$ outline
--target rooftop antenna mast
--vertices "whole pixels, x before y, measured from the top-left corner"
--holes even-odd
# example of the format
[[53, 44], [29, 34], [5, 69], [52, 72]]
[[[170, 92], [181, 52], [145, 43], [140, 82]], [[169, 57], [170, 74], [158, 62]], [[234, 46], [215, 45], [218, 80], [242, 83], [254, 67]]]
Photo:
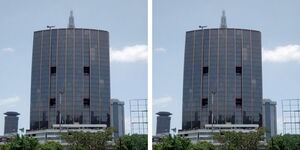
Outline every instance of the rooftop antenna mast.
[[75, 28], [74, 18], [73, 14], [73, 10], [70, 11], [69, 21], [68, 28]]
[[222, 14], [221, 21], [220, 28], [227, 28], [226, 17], [225, 12], [223, 9]]

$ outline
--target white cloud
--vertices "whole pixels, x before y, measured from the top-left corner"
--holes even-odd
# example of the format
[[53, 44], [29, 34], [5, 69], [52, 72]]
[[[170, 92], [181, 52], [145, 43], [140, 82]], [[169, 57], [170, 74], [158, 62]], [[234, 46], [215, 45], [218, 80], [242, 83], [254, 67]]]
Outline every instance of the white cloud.
[[263, 62], [272, 62], [276, 63], [293, 62], [291, 61], [299, 62], [300, 64], [300, 45], [287, 45], [285, 46], [279, 46], [272, 50], [269, 50], [263, 49], [262, 54], [262, 58]]
[[0, 106], [7, 105], [11, 105], [19, 101], [21, 99], [17, 96], [13, 96], [15, 97], [3, 98], [5, 99], [0, 99]]
[[1, 51], [6, 52], [12, 52], [16, 51], [12, 48], [4, 48], [2, 49], [1, 50]]
[[164, 96], [166, 97], [162, 97], [154, 99], [153, 100], [153, 104], [154, 106], [157, 105], [155, 106], [165, 104], [173, 101], [173, 98], [169, 96]]
[[155, 48], [154, 50], [158, 52], [166, 52], [168, 50], [164, 48]]
[[136, 45], [132, 46], [127, 46], [120, 50], [117, 50], [111, 49], [111, 62], [128, 62], [128, 63], [132, 62], [143, 61], [147, 61], [147, 45]]

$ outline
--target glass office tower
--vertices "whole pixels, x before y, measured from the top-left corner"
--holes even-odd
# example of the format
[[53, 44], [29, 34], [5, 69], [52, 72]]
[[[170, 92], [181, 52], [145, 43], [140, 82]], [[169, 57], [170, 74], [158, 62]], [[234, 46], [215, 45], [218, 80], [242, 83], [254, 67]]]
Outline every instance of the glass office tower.
[[243, 29], [227, 28], [225, 14], [223, 11], [220, 28], [208, 29], [204, 29], [189, 31], [186, 34], [184, 66], [183, 99], [182, 129], [188, 129], [203, 128], [205, 124], [223, 124], [227, 123], [238, 124], [257, 124], [262, 125], [262, 70], [261, 47], [261, 34], [259, 31]]
[[38, 129], [51, 128], [53, 124], [71, 124], [75, 123], [84, 124], [107, 124], [109, 127], [110, 119], [110, 72], [109, 49], [109, 34], [107, 31], [91, 29], [75, 28], [73, 15], [71, 11], [68, 28], [54, 29], [43, 30], [34, 32], [32, 63], [31, 100], [30, 119], [30, 129], [34, 130]]

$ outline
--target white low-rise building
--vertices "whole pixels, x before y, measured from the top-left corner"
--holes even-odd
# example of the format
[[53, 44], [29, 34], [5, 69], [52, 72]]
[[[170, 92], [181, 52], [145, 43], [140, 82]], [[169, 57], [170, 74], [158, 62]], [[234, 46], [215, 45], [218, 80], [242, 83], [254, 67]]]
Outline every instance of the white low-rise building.
[[222, 131], [230, 131], [241, 132], [248, 133], [246, 132], [256, 131], [259, 127], [259, 125], [255, 124], [212, 124], [207, 124], [206, 123], [205, 128], [201, 129], [185, 130], [179, 130], [177, 135], [188, 139], [191, 140], [192, 143], [196, 143], [198, 142], [205, 141], [213, 143], [215, 145], [219, 145], [219, 143], [211, 137], [212, 133], [219, 133]]
[[55, 124], [54, 123], [53, 128], [49, 129], [39, 130], [30, 130], [26, 131], [26, 135], [37, 139], [40, 143], [44, 143], [50, 141], [54, 141], [62, 144], [63, 145], [67, 145], [67, 143], [63, 140], [61, 138], [61, 133], [67, 133], [70, 131], [76, 131], [91, 132], [95, 132], [102, 131], [107, 127], [106, 124], [60, 124]]

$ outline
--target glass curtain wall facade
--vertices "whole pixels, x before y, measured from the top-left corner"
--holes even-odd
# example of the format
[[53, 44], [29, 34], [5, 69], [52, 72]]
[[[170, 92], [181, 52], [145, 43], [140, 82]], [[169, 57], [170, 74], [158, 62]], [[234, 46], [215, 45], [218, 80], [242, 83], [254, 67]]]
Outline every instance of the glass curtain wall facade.
[[184, 66], [183, 101], [182, 128], [187, 129], [203, 128], [205, 124], [223, 124], [227, 123], [238, 124], [262, 124], [262, 79], [261, 44], [261, 35], [260, 31], [242, 29], [224, 28], [209, 29], [189, 31], [186, 34]]
[[90, 29], [72, 28], [64, 28], [62, 29], [57, 29], [43, 30], [34, 32], [32, 63], [31, 100], [30, 119], [30, 129], [34, 130], [38, 129], [51, 128], [53, 124], [59, 124], [60, 120], [60, 112], [61, 114], [61, 124], [68, 124], [78, 123], [83, 124], [105, 124], [109, 125], [110, 119], [110, 78], [109, 43], [109, 33], [106, 31]]

